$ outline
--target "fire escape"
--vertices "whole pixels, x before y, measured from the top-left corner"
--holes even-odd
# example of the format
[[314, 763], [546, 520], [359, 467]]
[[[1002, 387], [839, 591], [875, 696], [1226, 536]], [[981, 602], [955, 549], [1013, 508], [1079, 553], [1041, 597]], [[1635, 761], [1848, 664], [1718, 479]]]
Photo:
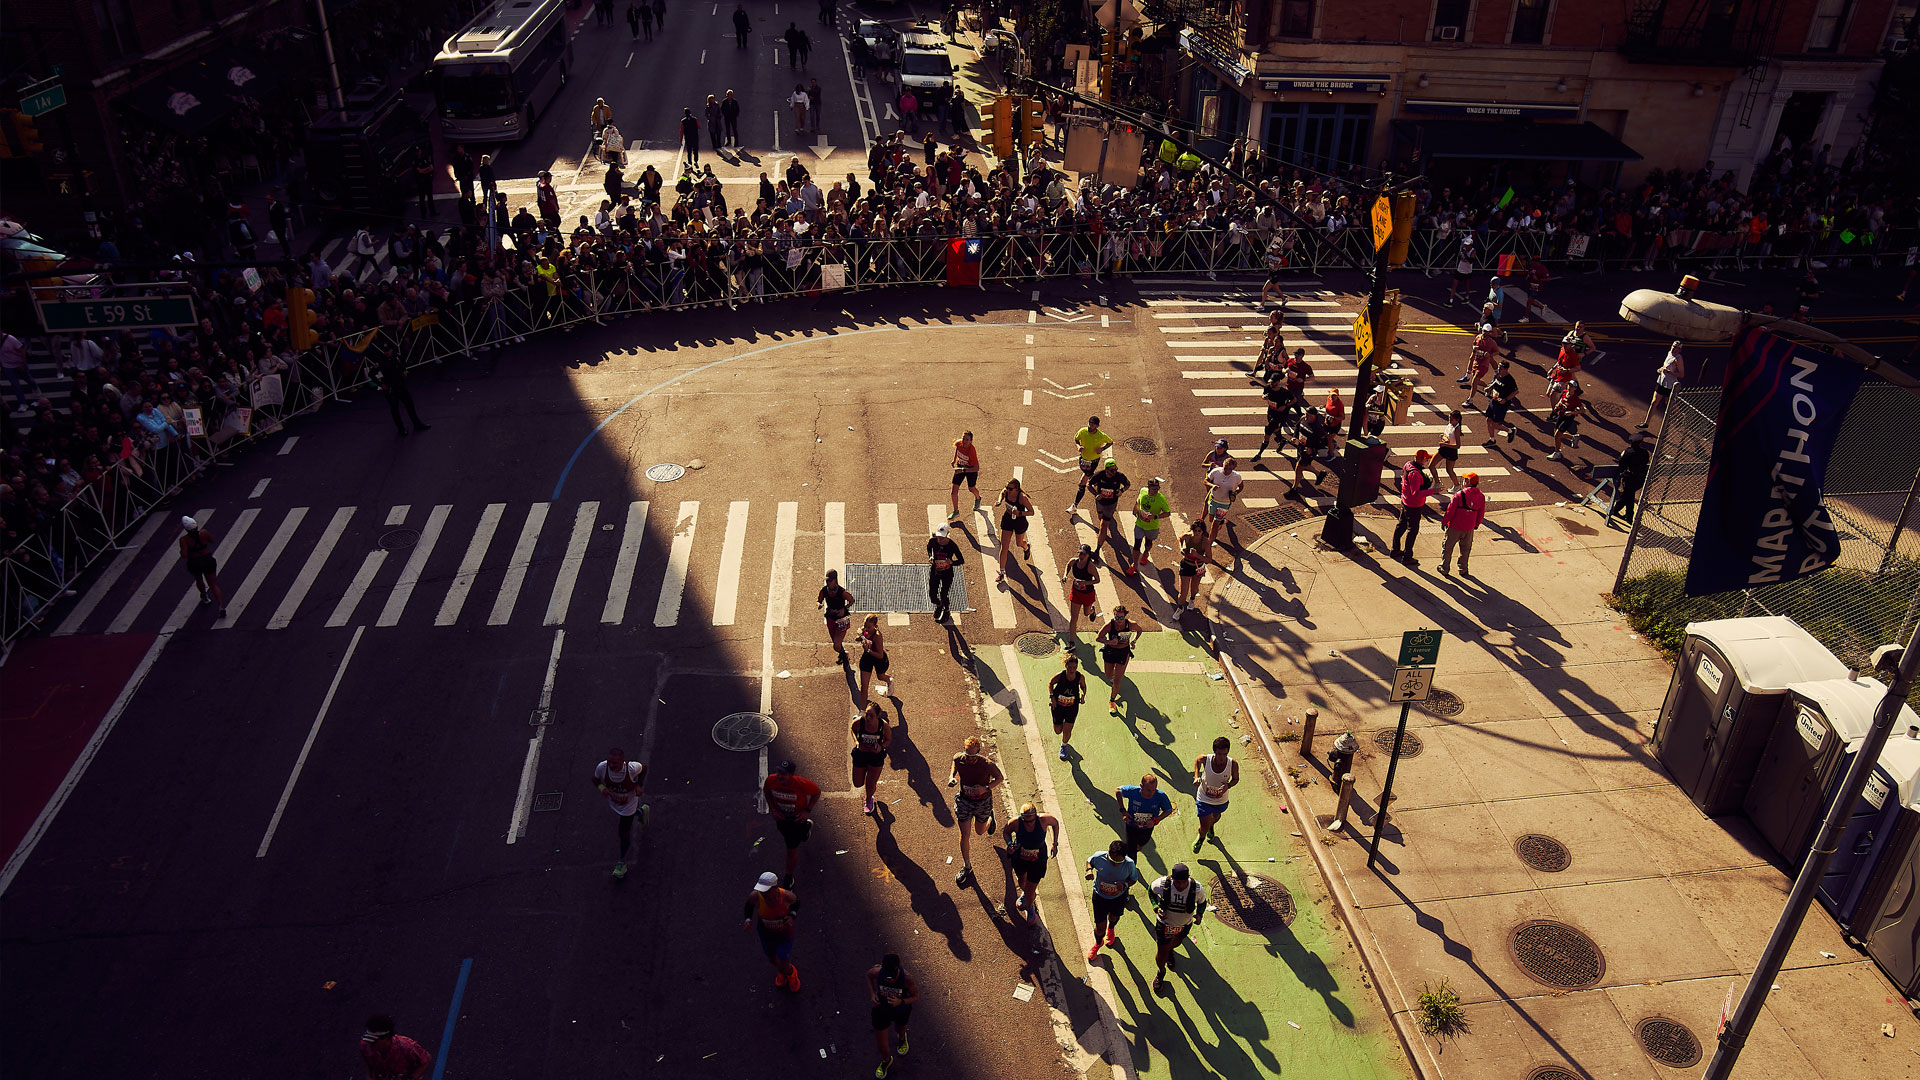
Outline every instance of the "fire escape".
[[1176, 34], [1182, 29], [1190, 31], [1194, 37], [1213, 47], [1219, 54], [1231, 56], [1244, 52], [1247, 44], [1245, 38], [1246, 0], [1144, 0], [1139, 4], [1142, 14], [1158, 27], [1173, 27]]
[[1635, 0], [1620, 51], [1637, 63], [1740, 68], [1747, 76], [1747, 87], [1740, 104], [1738, 123], [1748, 127], [1759, 98], [1770, 53], [1786, 6], [1785, 0]]

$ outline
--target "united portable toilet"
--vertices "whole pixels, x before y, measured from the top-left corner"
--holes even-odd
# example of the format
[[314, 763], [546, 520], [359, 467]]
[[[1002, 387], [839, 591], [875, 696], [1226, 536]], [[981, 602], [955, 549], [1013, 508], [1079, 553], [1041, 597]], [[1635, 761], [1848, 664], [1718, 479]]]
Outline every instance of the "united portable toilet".
[[1887, 845], [1868, 880], [1850, 929], [1851, 937], [1860, 942], [1893, 983], [1911, 1001], [1920, 996], [1920, 895], [1920, 804], [1907, 803], [1896, 818]]
[[1815, 832], [1860, 743], [1868, 733], [1887, 686], [1877, 679], [1856, 677], [1797, 684], [1790, 687], [1743, 803], [1745, 814], [1791, 871], [1800, 867], [1810, 847]]
[[1801, 627], [1786, 617], [1769, 616], [1690, 623], [1652, 740], [1654, 753], [1678, 785], [1707, 816], [1738, 811], [1791, 684], [1847, 678], [1847, 667]]
[[1817, 895], [1844, 932], [1854, 933], [1852, 925], [1863, 895], [1880, 860], [1893, 845], [1893, 835], [1909, 804], [1920, 801], [1920, 727], [1911, 726], [1911, 709], [1905, 709], [1847, 823], [1823, 876]]

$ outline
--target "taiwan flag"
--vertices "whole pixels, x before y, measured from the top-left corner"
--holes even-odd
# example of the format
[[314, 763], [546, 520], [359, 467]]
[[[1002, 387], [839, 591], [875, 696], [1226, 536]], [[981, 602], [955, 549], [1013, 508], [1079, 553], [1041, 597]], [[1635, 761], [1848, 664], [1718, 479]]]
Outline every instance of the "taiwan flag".
[[946, 283], [948, 287], [981, 287], [981, 264], [984, 240], [977, 238], [957, 238], [949, 242], [946, 255]]

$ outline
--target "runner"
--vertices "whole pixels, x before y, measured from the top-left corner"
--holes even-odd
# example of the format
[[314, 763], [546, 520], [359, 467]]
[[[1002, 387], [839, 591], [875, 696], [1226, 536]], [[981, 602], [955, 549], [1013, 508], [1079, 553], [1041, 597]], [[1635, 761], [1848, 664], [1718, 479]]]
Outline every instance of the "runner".
[[790, 959], [795, 939], [795, 916], [798, 905], [798, 896], [780, 885], [779, 879], [771, 871], [762, 873], [743, 907], [743, 928], [755, 930], [764, 954], [775, 969], [774, 985], [797, 993], [801, 988], [801, 980], [797, 968]]
[[1543, 258], [1530, 259], [1527, 275], [1528, 293], [1525, 312], [1520, 321], [1529, 322], [1533, 313], [1538, 312], [1543, 321], [1548, 317], [1543, 295], [1551, 276]]
[[192, 516], [183, 516], [180, 520], [183, 532], [178, 541], [179, 551], [199, 593], [201, 605], [217, 604], [219, 617], [225, 617], [227, 613], [223, 595], [217, 580], [217, 560], [214, 554], [215, 538], [211, 531], [200, 527]]
[[1452, 483], [1449, 495], [1458, 490], [1461, 484], [1456, 470], [1463, 430], [1463, 413], [1457, 409], [1449, 411], [1447, 422], [1435, 454], [1436, 471], [1444, 469]]
[[1486, 390], [1488, 401], [1484, 414], [1487, 424], [1487, 438], [1481, 445], [1489, 448], [1494, 446], [1493, 430], [1496, 426], [1502, 428], [1505, 437], [1510, 444], [1514, 440], [1515, 428], [1508, 419], [1508, 414], [1518, 398], [1518, 387], [1516, 378], [1512, 375], [1510, 362], [1503, 358], [1496, 363], [1496, 374]]
[[1285, 240], [1277, 234], [1267, 247], [1267, 272], [1261, 295], [1261, 305], [1270, 304], [1269, 293], [1276, 290], [1280, 291], [1280, 311], [1276, 314], [1284, 314], [1288, 298], [1283, 288], [1283, 278], [1289, 259]]
[[890, 658], [886, 653], [884, 635], [879, 626], [879, 614], [873, 613], [867, 615], [858, 639], [862, 652], [859, 662], [861, 677], [857, 706], [864, 709], [868, 701], [868, 690], [876, 674], [882, 681], [883, 692], [891, 692], [891, 681], [888, 677]]
[[[1003, 841], [1012, 861], [1017, 886], [1014, 908], [1031, 911], [1039, 883], [1044, 880], [1049, 854], [1058, 854], [1059, 822], [1055, 817], [1038, 813], [1035, 804], [1028, 802], [1021, 806], [1019, 816], [1003, 828]], [[1047, 830], [1052, 831], [1051, 844], [1046, 843]]]
[[1068, 651], [1063, 658], [1063, 669], [1049, 681], [1048, 692], [1053, 729], [1061, 739], [1057, 757], [1063, 762], [1069, 759], [1068, 747], [1079, 708], [1085, 702], [1086, 682], [1075, 653]]
[[1582, 403], [1578, 381], [1569, 378], [1559, 388], [1553, 397], [1548, 420], [1554, 439], [1553, 449], [1547, 457], [1553, 461], [1565, 461], [1564, 451], [1571, 445], [1577, 444], [1579, 432], [1579, 411]]
[[1228, 513], [1239, 496], [1243, 483], [1243, 478], [1237, 471], [1237, 462], [1230, 455], [1222, 465], [1211, 471], [1208, 476], [1207, 535], [1208, 543], [1207, 556], [1211, 557], [1211, 545], [1216, 542], [1221, 528], [1226, 524]]
[[1456, 380], [1457, 384], [1467, 389], [1467, 396], [1460, 406], [1464, 409], [1471, 406], [1474, 396], [1482, 391], [1492, 369], [1493, 360], [1498, 351], [1498, 340], [1494, 338], [1491, 324], [1483, 324], [1471, 344], [1469, 370]]
[[649, 812], [649, 806], [641, 801], [647, 768], [644, 764], [628, 761], [620, 747], [608, 751], [608, 757], [593, 768], [591, 778], [599, 792], [606, 796], [610, 808], [617, 816], [619, 846], [617, 860], [612, 872], [616, 879], [625, 878], [628, 868], [625, 860], [636, 818], [644, 828]]
[[973, 510], [978, 511], [983, 503], [977, 485], [980, 463], [977, 447], [973, 443], [974, 433], [966, 430], [960, 439], [953, 443], [953, 471], [950, 501], [950, 520], [958, 520], [960, 516], [958, 506], [959, 492], [963, 482], [973, 496]]
[[1191, 849], [1197, 855], [1203, 842], [1210, 838], [1220, 844], [1213, 830], [1218, 820], [1227, 810], [1229, 790], [1241, 780], [1238, 763], [1227, 754], [1232, 742], [1226, 737], [1221, 735], [1212, 742], [1213, 753], [1196, 758], [1193, 765], [1193, 777], [1199, 824], [1198, 834]]
[[851, 754], [853, 787], [864, 787], [866, 792], [864, 811], [869, 817], [875, 814], [875, 790], [885, 764], [886, 754], [892, 735], [890, 720], [883, 709], [876, 703], [869, 702], [851, 724], [853, 743]]
[[1069, 514], [1076, 512], [1079, 504], [1086, 492], [1089, 482], [1107, 447], [1113, 445], [1113, 440], [1100, 430], [1100, 418], [1096, 414], [1089, 417], [1087, 426], [1076, 432], [1075, 439], [1079, 452], [1079, 464], [1082, 475], [1073, 502], [1068, 509]]
[[1263, 366], [1269, 358], [1276, 356], [1284, 358], [1287, 352], [1284, 337], [1285, 332], [1284, 321], [1285, 310], [1283, 305], [1282, 309], [1271, 313], [1268, 327], [1266, 329], [1260, 356]]
[[930, 599], [934, 606], [934, 621], [946, 622], [950, 616], [950, 594], [956, 566], [965, 563], [960, 547], [950, 536], [950, 526], [943, 524], [936, 528], [926, 544], [927, 555], [930, 566], [929, 587]]
[[1107, 457], [1101, 469], [1087, 481], [1096, 498], [1097, 527], [1095, 549], [1112, 533], [1112, 546], [1120, 566], [1128, 565], [1128, 549], [1126, 539], [1122, 533], [1116, 517], [1119, 499], [1131, 486], [1131, 480], [1119, 470], [1117, 460]]
[[811, 810], [820, 797], [821, 789], [811, 780], [795, 774], [795, 763], [789, 759], [781, 761], [765, 779], [762, 793], [776, 828], [786, 844], [785, 869], [780, 884], [792, 889], [799, 856], [799, 849], [809, 838], [812, 826]]
[[851, 667], [850, 659], [844, 647], [844, 638], [850, 626], [850, 614], [855, 596], [839, 584], [838, 570], [827, 570], [825, 584], [817, 595], [817, 607], [823, 610], [826, 624], [830, 639], [836, 651], [838, 663], [844, 667]]
[[963, 751], [954, 755], [947, 786], [959, 786], [954, 798], [954, 808], [959, 834], [962, 869], [955, 879], [956, 886], [966, 888], [973, 880], [970, 858], [970, 845], [973, 834], [986, 835], [994, 829], [993, 789], [1004, 782], [1004, 777], [996, 763], [980, 754], [983, 743], [978, 736], [968, 736], [963, 745]]
[[1001, 493], [996, 505], [1000, 512], [1000, 532], [997, 557], [999, 570], [995, 583], [1004, 583], [1007, 563], [1013, 544], [1017, 542], [1025, 558], [1031, 559], [1031, 549], [1026, 537], [1029, 516], [1033, 511], [1033, 503], [1025, 494], [1018, 479], [1010, 479]]
[[1149, 888], [1149, 897], [1156, 912], [1156, 973], [1150, 987], [1157, 994], [1165, 989], [1165, 971], [1175, 966], [1173, 952], [1188, 936], [1192, 927], [1201, 921], [1206, 905], [1206, 892], [1199, 883], [1191, 880], [1188, 867], [1183, 863], [1176, 863], [1168, 876], [1155, 880]]
[[1097, 959], [1101, 944], [1116, 948], [1118, 922], [1124, 913], [1131, 887], [1140, 880], [1137, 870], [1124, 842], [1117, 840], [1111, 842], [1106, 852], [1093, 855], [1086, 860], [1086, 879], [1094, 883], [1091, 897], [1094, 926], [1094, 943], [1087, 954], [1090, 963]]
[[[876, 1045], [882, 1059], [873, 1075], [884, 1080], [893, 1065], [895, 1055], [907, 1056], [909, 1045], [906, 1031], [913, 1007], [919, 998], [919, 989], [915, 980], [905, 971], [897, 954], [886, 953], [878, 964], [867, 971], [866, 979], [872, 1004], [871, 1019]], [[898, 1036], [897, 1048], [890, 1048], [888, 1034], [889, 1028]]]
[[369, 1016], [359, 1044], [360, 1054], [369, 1080], [425, 1080], [433, 1055], [412, 1038], [396, 1035], [393, 1018], [382, 1014]]
[[1092, 547], [1082, 544], [1078, 555], [1070, 561], [1062, 578], [1063, 582], [1070, 582], [1068, 598], [1070, 621], [1068, 633], [1069, 651], [1073, 651], [1077, 642], [1077, 624], [1082, 610], [1087, 611], [1090, 623], [1099, 614], [1094, 610], [1097, 602], [1095, 587], [1100, 579]]
[[1318, 408], [1309, 407], [1300, 422], [1298, 436], [1295, 440], [1294, 473], [1288, 498], [1299, 498], [1299, 489], [1304, 485], [1302, 474], [1306, 468], [1313, 468], [1315, 487], [1324, 482], [1328, 472], [1318, 466], [1322, 460], [1332, 460], [1332, 434], [1327, 420]]
[[1203, 567], [1211, 547], [1211, 538], [1204, 523], [1196, 520], [1190, 526], [1187, 534], [1180, 540], [1179, 594], [1174, 607], [1176, 613], [1186, 610], [1197, 610], [1196, 601]]
[[1138, 784], [1119, 787], [1115, 791], [1124, 824], [1124, 850], [1129, 857], [1135, 856], [1151, 842], [1153, 830], [1160, 822], [1176, 812], [1171, 799], [1158, 788], [1158, 776], [1150, 772], [1143, 775]]
[[1685, 376], [1685, 365], [1682, 342], [1676, 340], [1671, 345], [1657, 372], [1651, 400], [1643, 420], [1636, 426], [1638, 430], [1647, 430], [1656, 407], [1662, 408], [1664, 417], [1664, 405], [1672, 391], [1680, 385]]
[[1165, 481], [1161, 477], [1152, 477], [1136, 500], [1136, 515], [1131, 562], [1125, 571], [1130, 575], [1136, 574], [1143, 567], [1151, 567], [1152, 549], [1159, 537], [1162, 522], [1171, 516], [1170, 503], [1160, 491]]
[[1459, 256], [1453, 270], [1448, 293], [1445, 303], [1449, 306], [1455, 305], [1457, 295], [1464, 289], [1470, 299], [1471, 293], [1471, 284], [1470, 279], [1474, 271], [1473, 259], [1475, 243], [1475, 237], [1471, 234], [1462, 236]]
[[1134, 649], [1142, 634], [1142, 628], [1128, 617], [1128, 609], [1123, 605], [1115, 607], [1111, 618], [1096, 636], [1096, 643], [1100, 645], [1106, 678], [1110, 685], [1110, 715], [1120, 716], [1120, 694], [1126, 668], [1132, 657]]
[[[1258, 461], [1270, 446], [1284, 446], [1287, 440], [1285, 430], [1299, 410], [1299, 401], [1282, 381], [1269, 387], [1265, 394], [1266, 410], [1261, 442], [1251, 460]], [[1221, 460], [1209, 467], [1209, 472], [1224, 463], [1225, 454], [1221, 454]]]
[[1202, 470], [1201, 478], [1204, 483], [1208, 475], [1216, 468], [1220, 467], [1231, 456], [1228, 450], [1228, 440], [1224, 438], [1216, 439], [1213, 449], [1201, 460]]

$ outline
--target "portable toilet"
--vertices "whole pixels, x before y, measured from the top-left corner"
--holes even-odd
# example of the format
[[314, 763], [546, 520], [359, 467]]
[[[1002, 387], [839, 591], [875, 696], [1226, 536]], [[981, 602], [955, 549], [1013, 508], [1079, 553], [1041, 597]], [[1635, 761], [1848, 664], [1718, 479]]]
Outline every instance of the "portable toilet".
[[1789, 685], [1848, 677], [1845, 665], [1796, 623], [1786, 617], [1770, 616], [1690, 623], [1652, 740], [1654, 753], [1678, 785], [1706, 815], [1716, 815], [1741, 809], [1750, 781], [1781, 710]]
[[[1920, 727], [1896, 721], [1896, 727], [1862, 793], [1826, 869], [1817, 894], [1843, 931], [1853, 932], [1852, 923], [1873, 871], [1891, 844], [1893, 832], [1907, 805], [1920, 800]], [[1905, 709], [1901, 719], [1910, 721], [1911, 709]]]
[[1887, 844], [1870, 876], [1849, 930], [1853, 938], [1860, 942], [1893, 983], [1911, 1001], [1920, 996], [1920, 894], [1920, 804], [1907, 803], [1896, 817]]
[[1747, 817], [1791, 870], [1800, 867], [1835, 790], [1872, 725], [1876, 710], [1888, 689], [1881, 681], [1868, 677], [1795, 684], [1790, 689], [1743, 802]]

